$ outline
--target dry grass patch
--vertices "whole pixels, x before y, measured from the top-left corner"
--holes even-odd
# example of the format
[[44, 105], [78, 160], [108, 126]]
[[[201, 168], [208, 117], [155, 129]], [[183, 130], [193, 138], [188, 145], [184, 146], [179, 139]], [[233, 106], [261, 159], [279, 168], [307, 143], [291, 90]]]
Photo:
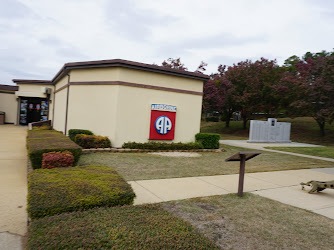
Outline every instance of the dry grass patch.
[[193, 152], [153, 152], [148, 154], [157, 155], [169, 157], [201, 157], [201, 154]]
[[[88, 165], [92, 164], [101, 165], [106, 165], [111, 167], [121, 174], [127, 181], [134, 180], [169, 178], [200, 176], [206, 176], [228, 174], [235, 174], [239, 172], [239, 162], [225, 162], [225, 159], [239, 151], [249, 151], [249, 149], [227, 146], [224, 145], [225, 152], [215, 153], [200, 153], [202, 157], [167, 157], [143, 153], [94, 153], [82, 155], [78, 164], [81, 165]], [[326, 168], [333, 167], [334, 163], [284, 154], [264, 152], [261, 155], [247, 162], [246, 169], [248, 173], [257, 172], [286, 170], [316, 168]]]
[[334, 220], [313, 213], [308, 211], [293, 207], [271, 200], [258, 196], [246, 193], [244, 197], [240, 198], [233, 194], [221, 196], [216, 196], [164, 203], [164, 208], [178, 217], [188, 221], [202, 233], [212, 240], [218, 245], [224, 249], [332, 249], [334, 240]]

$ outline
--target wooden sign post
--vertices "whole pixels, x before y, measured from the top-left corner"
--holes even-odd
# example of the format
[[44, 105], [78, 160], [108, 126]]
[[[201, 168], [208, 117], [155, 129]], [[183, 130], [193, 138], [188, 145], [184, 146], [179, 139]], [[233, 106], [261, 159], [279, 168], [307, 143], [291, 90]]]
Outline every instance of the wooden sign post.
[[235, 161], [240, 161], [239, 180], [238, 192], [238, 196], [241, 197], [243, 196], [244, 176], [245, 172], [245, 162], [261, 154], [263, 152], [254, 152], [248, 151], [244, 151], [235, 154], [225, 160], [226, 162]]

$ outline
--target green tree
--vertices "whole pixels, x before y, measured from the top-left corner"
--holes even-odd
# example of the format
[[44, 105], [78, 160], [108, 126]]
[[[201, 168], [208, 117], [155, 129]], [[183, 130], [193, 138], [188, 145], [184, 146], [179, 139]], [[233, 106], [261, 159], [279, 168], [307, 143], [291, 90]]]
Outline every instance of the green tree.
[[174, 58], [168, 58], [168, 59], [163, 61], [162, 64], [163, 67], [171, 68], [175, 69], [184, 70], [186, 71], [187, 69], [183, 63], [182, 63], [180, 58], [172, 59]]
[[302, 59], [297, 62], [293, 61], [293, 69], [292, 67], [284, 74], [276, 88], [277, 93], [280, 97], [281, 106], [286, 108], [287, 113], [292, 117], [297, 116], [309, 116], [313, 117], [319, 126], [321, 135], [325, 136], [325, 123], [331, 123], [334, 119], [334, 52], [330, 52], [322, 51], [323, 52], [315, 53], [307, 52]]
[[263, 112], [269, 115], [275, 115], [279, 109], [277, 97], [274, 94], [274, 87], [279, 81], [283, 72], [282, 68], [277, 65], [276, 60], [270, 60], [262, 58], [254, 62], [250, 60], [243, 61], [228, 68], [224, 75], [225, 79], [233, 85], [229, 92], [230, 96], [225, 99], [231, 99], [230, 105], [228, 106], [233, 106], [232, 109], [240, 109], [243, 122], [243, 127], [247, 129], [247, 121], [252, 118], [253, 113]]

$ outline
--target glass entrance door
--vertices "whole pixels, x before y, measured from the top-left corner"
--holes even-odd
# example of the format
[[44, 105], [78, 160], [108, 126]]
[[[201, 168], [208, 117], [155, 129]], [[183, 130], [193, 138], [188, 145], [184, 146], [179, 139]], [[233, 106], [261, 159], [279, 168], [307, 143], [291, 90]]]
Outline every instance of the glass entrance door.
[[22, 97], [21, 99], [20, 106], [20, 119], [19, 123], [23, 125], [27, 125], [28, 123], [41, 121], [46, 120], [47, 120], [48, 116], [48, 103], [47, 99], [43, 98]]

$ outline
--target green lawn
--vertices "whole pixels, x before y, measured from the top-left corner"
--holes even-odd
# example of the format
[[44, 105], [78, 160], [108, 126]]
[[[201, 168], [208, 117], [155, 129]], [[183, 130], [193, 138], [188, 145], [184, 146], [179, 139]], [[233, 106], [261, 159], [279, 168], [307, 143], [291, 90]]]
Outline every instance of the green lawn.
[[93, 209], [85, 211], [69, 213], [33, 220], [29, 228], [27, 249], [35, 250], [36, 249], [219, 249], [214, 243], [194, 229], [189, 223], [177, 218], [170, 213], [166, 211], [159, 205], [147, 205], [145, 206], [128, 206], [122, 207]]
[[311, 212], [290, 206], [268, 199], [247, 193], [241, 198], [234, 194], [191, 199], [186, 200], [169, 202], [163, 204], [164, 208], [171, 212], [178, 217], [183, 219], [189, 222], [201, 232], [212, 240], [223, 249], [333, 249], [334, 235], [334, 220], [325, 217]]
[[[200, 153], [201, 157], [194, 158], [186, 157], [171, 157], [161, 156], [144, 153], [94, 153], [82, 155], [78, 165], [89, 165], [93, 164], [110, 166], [122, 175], [127, 181], [134, 180], [169, 178], [199, 176], [205, 176], [227, 174], [235, 174], [239, 172], [239, 162], [225, 162], [225, 159], [239, 151], [249, 151], [249, 149], [240, 148], [224, 145], [225, 152], [217, 153]], [[334, 163], [284, 154], [264, 152], [261, 155], [247, 162], [246, 167], [246, 172], [259, 172], [298, 169], [317, 168], [334, 167]]]
[[285, 151], [290, 152], [303, 154], [316, 156], [330, 158], [334, 158], [334, 146], [328, 146], [326, 147], [267, 147], [265, 148], [276, 150]]
[[[322, 145], [334, 146], [334, 122], [330, 125], [326, 123], [325, 130], [326, 136], [320, 136], [320, 131], [318, 126], [314, 119], [309, 117], [301, 117], [293, 119], [287, 118], [279, 118], [278, 121], [281, 122], [291, 122], [291, 140], [297, 142], [301, 142], [317, 144]], [[249, 129], [244, 130], [242, 121], [230, 121], [230, 128], [225, 128], [225, 122], [206, 122], [202, 121], [201, 126], [201, 132], [208, 133], [217, 133], [221, 134], [221, 139], [231, 140], [248, 139], [249, 135]], [[249, 128], [249, 122], [247, 127]]]
[[243, 140], [248, 139], [249, 134], [249, 130], [247, 129], [242, 129], [242, 122], [232, 121], [230, 123], [230, 127], [228, 128], [225, 127], [225, 123], [223, 122], [208, 122], [202, 121], [201, 124], [201, 132], [204, 133], [216, 133], [221, 134], [221, 139], [224, 140]]
[[320, 132], [319, 128], [317, 124], [314, 120], [313, 118], [303, 117], [305, 118], [301, 118], [289, 119], [290, 118], [279, 119], [279, 121], [284, 122], [291, 122], [291, 138], [293, 141], [300, 142], [317, 144], [322, 145], [334, 146], [334, 123], [330, 124], [332, 125], [326, 124], [325, 127], [325, 131], [326, 135], [324, 137], [320, 136]]

